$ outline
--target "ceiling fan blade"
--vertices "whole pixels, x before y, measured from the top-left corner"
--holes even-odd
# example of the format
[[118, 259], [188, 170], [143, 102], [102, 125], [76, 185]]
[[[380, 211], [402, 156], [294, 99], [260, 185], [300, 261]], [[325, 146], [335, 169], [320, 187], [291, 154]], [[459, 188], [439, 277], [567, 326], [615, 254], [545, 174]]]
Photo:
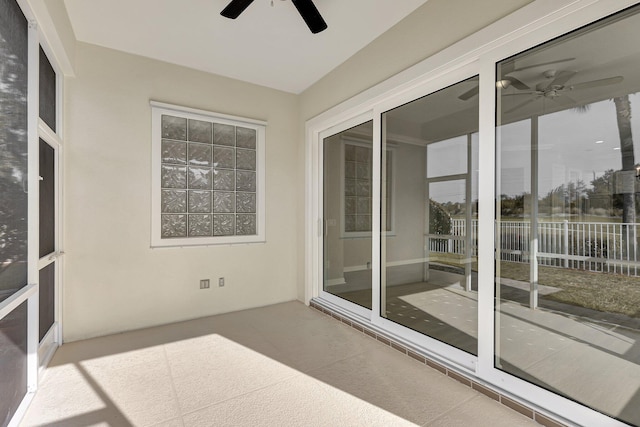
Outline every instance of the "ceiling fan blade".
[[541, 66], [554, 65], [560, 63], [569, 62], [574, 60], [577, 58], [565, 58], [563, 59], [562, 59], [551, 61], [536, 64], [528, 66], [516, 68], [512, 71], [521, 71], [534, 68]]
[[501, 94], [500, 96], [513, 96], [532, 95], [543, 95], [544, 93], [545, 92], [534, 90], [530, 90], [528, 91], [524, 91], [512, 93]]
[[577, 73], [574, 71], [560, 71], [560, 72], [556, 74], [555, 78], [547, 85], [546, 84], [545, 89], [550, 88], [554, 86], [564, 86], [568, 80], [569, 80]]
[[292, 0], [294, 5], [309, 28], [311, 32], [315, 34], [320, 32], [326, 29], [327, 25], [314, 4], [312, 0]]
[[542, 66], [552, 65], [560, 63], [569, 62], [574, 60], [577, 58], [564, 58], [562, 59], [545, 62], [535, 64], [523, 67], [515, 67], [515, 60], [508, 63], [503, 64], [501, 71], [503, 76], [514, 72], [526, 70]]
[[580, 83], [575, 84], [570, 86], [568, 90], [577, 90], [595, 87], [610, 85], [620, 83], [625, 79], [621, 76], [615, 76], [617, 77], [612, 77]]
[[459, 99], [464, 101], [468, 100], [479, 93], [479, 86], [476, 86], [471, 89], [458, 96]]
[[564, 94], [560, 96], [552, 98], [547, 98], [552, 100], [554, 104], [564, 109], [573, 108], [577, 108], [579, 103], [572, 98]]
[[255, 0], [233, 0], [222, 10], [221, 15], [227, 18], [235, 19]]
[[519, 104], [512, 108], [503, 112], [504, 114], [508, 114], [515, 111], [520, 109], [531, 103], [532, 103], [538, 98], [532, 98], [520, 104]]
[[509, 81], [513, 87], [519, 90], [530, 90], [530, 87], [518, 79], [510, 76], [504, 77], [506, 78], [504, 79]]

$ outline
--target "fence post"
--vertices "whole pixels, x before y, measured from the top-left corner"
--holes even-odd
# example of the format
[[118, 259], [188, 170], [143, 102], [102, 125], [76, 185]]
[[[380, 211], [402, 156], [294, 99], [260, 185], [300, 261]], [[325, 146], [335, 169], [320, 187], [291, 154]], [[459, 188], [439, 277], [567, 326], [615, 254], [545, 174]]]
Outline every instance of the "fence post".
[[564, 266], [565, 268], [569, 268], [569, 237], [568, 220], [564, 220], [563, 223], [563, 234], [564, 256], [565, 254], [564, 261]]

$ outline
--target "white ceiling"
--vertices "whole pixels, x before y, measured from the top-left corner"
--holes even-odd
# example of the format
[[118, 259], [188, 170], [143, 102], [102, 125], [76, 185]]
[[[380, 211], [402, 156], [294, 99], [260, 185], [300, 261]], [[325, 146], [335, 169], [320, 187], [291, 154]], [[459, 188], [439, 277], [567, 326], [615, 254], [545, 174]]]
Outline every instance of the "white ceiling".
[[222, 17], [220, 12], [230, 0], [64, 0], [76, 38], [81, 41], [164, 61], [293, 93], [300, 93], [317, 81], [428, 0], [315, 0], [315, 4], [327, 23], [328, 29], [316, 35], [311, 33], [290, 0], [272, 0], [255, 0], [235, 21]]

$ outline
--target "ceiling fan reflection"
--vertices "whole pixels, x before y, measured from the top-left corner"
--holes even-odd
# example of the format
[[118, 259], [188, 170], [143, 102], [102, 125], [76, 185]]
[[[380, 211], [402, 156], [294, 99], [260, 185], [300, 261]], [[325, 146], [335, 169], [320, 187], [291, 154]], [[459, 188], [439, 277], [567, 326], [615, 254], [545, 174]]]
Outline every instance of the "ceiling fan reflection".
[[506, 114], [516, 111], [526, 106], [539, 99], [544, 98], [550, 99], [557, 102], [561, 100], [566, 104], [576, 105], [579, 104], [566, 93], [581, 90], [617, 84], [625, 79], [621, 76], [617, 76], [583, 82], [570, 85], [566, 84], [578, 73], [574, 71], [563, 71], [557, 72], [554, 70], [549, 70], [544, 73], [546, 78], [553, 77], [552, 81], [548, 83], [539, 83], [534, 90], [527, 90], [501, 95], [506, 97], [517, 96], [529, 96], [531, 98], [503, 112]]

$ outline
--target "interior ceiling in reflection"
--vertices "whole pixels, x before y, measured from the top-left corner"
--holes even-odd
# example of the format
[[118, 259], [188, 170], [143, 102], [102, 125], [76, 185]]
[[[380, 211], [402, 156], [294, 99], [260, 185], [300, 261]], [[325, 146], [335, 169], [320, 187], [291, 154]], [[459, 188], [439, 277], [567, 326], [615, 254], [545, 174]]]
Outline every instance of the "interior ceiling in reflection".
[[458, 99], [459, 95], [478, 87], [478, 77], [476, 76], [433, 93], [385, 113], [388, 134], [402, 138], [408, 138], [414, 141], [420, 141], [425, 144], [451, 138], [463, 134], [478, 132], [478, 117], [479, 111], [478, 96], [473, 96], [465, 101]]
[[525, 84], [528, 88], [520, 88], [510, 85], [504, 89], [499, 89], [503, 123], [512, 122], [530, 117], [582, 106], [623, 95], [637, 92], [640, 88], [640, 74], [637, 69], [640, 64], [640, 44], [631, 42], [637, 38], [637, 28], [640, 28], [640, 15], [636, 14], [619, 20], [612, 24], [593, 28], [588, 31], [580, 31], [562, 40], [555, 41], [517, 56], [501, 63], [498, 67], [498, 79], [512, 77]]
[[[623, 17], [610, 25], [593, 27], [588, 31], [582, 30], [560, 40], [551, 42], [503, 61], [497, 68], [498, 81], [504, 87], [499, 89], [498, 105], [501, 125], [529, 118], [535, 115], [542, 115], [583, 106], [596, 102], [640, 91], [640, 43], [635, 42], [640, 24], [640, 14]], [[390, 111], [386, 115], [388, 134], [420, 141], [424, 144], [478, 131], [478, 80], [474, 77]]]

